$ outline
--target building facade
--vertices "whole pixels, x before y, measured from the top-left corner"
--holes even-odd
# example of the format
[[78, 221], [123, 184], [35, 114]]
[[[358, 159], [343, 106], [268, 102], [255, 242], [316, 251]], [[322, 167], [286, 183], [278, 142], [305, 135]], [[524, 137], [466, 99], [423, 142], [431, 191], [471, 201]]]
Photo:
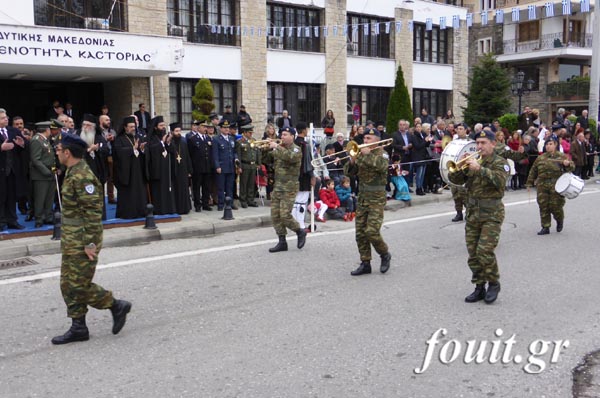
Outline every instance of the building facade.
[[[215, 91], [215, 111], [221, 115], [228, 104], [236, 111], [243, 103], [259, 130], [287, 109], [294, 123], [301, 120], [319, 125], [328, 108], [334, 111], [337, 131], [345, 131], [353, 122], [385, 121], [387, 104], [398, 66], [402, 66], [416, 116], [424, 106], [435, 116], [444, 114], [450, 108], [459, 119], [468, 82], [468, 33], [465, 22], [466, 8], [428, 1], [392, 0], [287, 0], [270, 1], [250, 0], [159, 0], [152, 2], [137, 0], [119, 1], [111, 12], [112, 1], [54, 0], [31, 0], [6, 8], [0, 16], [0, 81], [13, 94], [1, 104], [13, 115], [18, 114], [30, 122], [44, 119], [52, 101], [70, 102], [77, 113], [98, 113], [105, 103], [115, 121], [135, 111], [142, 102], [154, 114], [161, 114], [171, 122], [178, 121], [188, 127], [192, 120], [194, 86], [200, 78], [209, 78]], [[456, 17], [460, 22], [443, 27], [437, 24], [441, 16]]]

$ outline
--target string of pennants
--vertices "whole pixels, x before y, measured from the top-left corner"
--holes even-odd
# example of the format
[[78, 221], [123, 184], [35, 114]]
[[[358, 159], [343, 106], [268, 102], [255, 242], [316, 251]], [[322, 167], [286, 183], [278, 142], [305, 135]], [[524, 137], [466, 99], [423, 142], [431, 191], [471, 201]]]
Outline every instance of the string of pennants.
[[[249, 36], [309, 37], [347, 36], [349, 31], [355, 36], [361, 26], [363, 35], [368, 36], [372, 31], [372, 35], [389, 34], [392, 30], [399, 34], [403, 27], [402, 21], [390, 21], [386, 22], [365, 23], [346, 25], [320, 26], [297, 26], [275, 27], [234, 26], [212, 25], [207, 25], [212, 34], [217, 34]], [[541, 6], [527, 5], [528, 20], [534, 20], [538, 18], [538, 9], [541, 16], [542, 12], [547, 17], [555, 17], [554, 3], [548, 2]], [[505, 12], [500, 10], [484, 11], [480, 13], [482, 25], [487, 25], [489, 21], [490, 11], [497, 24], [503, 24], [505, 20]], [[439, 17], [439, 29], [446, 29], [451, 19], [453, 29], [458, 29], [460, 25], [460, 15], [454, 15], [450, 18], [443, 16]], [[520, 22], [521, 9], [517, 7], [513, 7], [509, 13], [512, 22]], [[570, 15], [572, 0], [562, 0], [562, 15]], [[590, 13], [590, 0], [580, 0], [580, 12], [585, 13]], [[473, 13], [466, 13], [466, 24], [468, 28], [473, 27]], [[428, 32], [433, 29], [433, 18], [426, 18], [425, 28]], [[414, 26], [413, 21], [408, 21], [407, 26], [409, 32], [413, 32]]]

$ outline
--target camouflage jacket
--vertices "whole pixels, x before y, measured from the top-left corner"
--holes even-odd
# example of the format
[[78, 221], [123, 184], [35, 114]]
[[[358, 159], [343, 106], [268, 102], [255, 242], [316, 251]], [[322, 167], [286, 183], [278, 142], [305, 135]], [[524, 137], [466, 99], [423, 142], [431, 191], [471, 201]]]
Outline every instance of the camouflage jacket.
[[501, 199], [504, 195], [506, 182], [508, 177], [509, 167], [503, 158], [494, 153], [492, 156], [484, 158], [479, 171], [474, 172], [469, 169], [448, 174], [450, 181], [455, 184], [465, 184], [469, 200], [490, 199]]
[[503, 143], [497, 142], [494, 150], [496, 154], [501, 157], [506, 159], [510, 159], [516, 162], [527, 158], [528, 157], [527, 153], [523, 152], [523, 153], [516, 151], [512, 150]]
[[531, 187], [537, 179], [538, 184], [554, 185], [559, 177], [566, 171], [567, 172], [573, 171], [575, 168], [573, 161], [569, 161], [569, 166], [566, 167], [558, 161], [568, 160], [567, 156], [560, 152], [556, 151], [553, 153], [546, 152], [539, 156], [533, 164], [526, 183], [526, 186]]
[[274, 164], [275, 174], [274, 181], [275, 181], [273, 190], [279, 192], [298, 192], [299, 186], [299, 174], [302, 161], [302, 152], [298, 146], [294, 144], [287, 147], [283, 145], [267, 153], [268, 160], [273, 160]]
[[383, 150], [379, 148], [374, 150], [373, 150], [367, 155], [359, 155], [354, 163], [348, 162], [344, 167], [344, 173], [349, 176], [358, 176], [359, 182], [359, 192], [362, 193], [364, 192], [385, 191], [385, 186], [387, 182], [388, 166], [388, 161], [383, 155]]
[[93, 243], [100, 249], [102, 244], [103, 228], [102, 224], [103, 192], [102, 186], [85, 161], [81, 160], [75, 165], [67, 169], [62, 188], [62, 216], [61, 245], [63, 254], [73, 255], [81, 253], [86, 245]]

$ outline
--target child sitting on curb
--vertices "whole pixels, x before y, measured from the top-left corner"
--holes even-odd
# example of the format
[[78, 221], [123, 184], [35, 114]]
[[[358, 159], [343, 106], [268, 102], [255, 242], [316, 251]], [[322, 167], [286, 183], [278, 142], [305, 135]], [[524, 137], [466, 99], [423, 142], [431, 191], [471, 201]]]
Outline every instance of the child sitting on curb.
[[346, 176], [342, 177], [340, 185], [336, 186], [335, 189], [337, 195], [342, 206], [345, 207], [346, 212], [344, 216], [344, 221], [352, 221], [355, 217], [356, 213], [355, 213], [357, 205], [357, 200], [356, 196], [352, 193], [350, 185], [350, 178]]
[[[332, 219], [344, 219], [344, 212], [340, 208], [340, 201], [336, 193], [335, 189], [335, 185], [334, 181], [330, 179], [326, 184], [326, 188], [322, 188], [319, 192], [319, 198], [327, 207], [326, 214]], [[320, 219], [318, 218], [320, 222], [324, 222], [324, 219]]]

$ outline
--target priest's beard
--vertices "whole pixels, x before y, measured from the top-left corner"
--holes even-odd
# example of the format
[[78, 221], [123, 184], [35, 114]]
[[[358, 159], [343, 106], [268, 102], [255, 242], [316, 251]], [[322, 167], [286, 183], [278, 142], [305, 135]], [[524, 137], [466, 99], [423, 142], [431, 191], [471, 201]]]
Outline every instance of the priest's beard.
[[84, 140], [88, 145], [89, 146], [94, 145], [95, 135], [95, 128], [91, 128], [87, 129], [86, 128], [82, 128], [81, 135], [80, 135], [83, 141]]

